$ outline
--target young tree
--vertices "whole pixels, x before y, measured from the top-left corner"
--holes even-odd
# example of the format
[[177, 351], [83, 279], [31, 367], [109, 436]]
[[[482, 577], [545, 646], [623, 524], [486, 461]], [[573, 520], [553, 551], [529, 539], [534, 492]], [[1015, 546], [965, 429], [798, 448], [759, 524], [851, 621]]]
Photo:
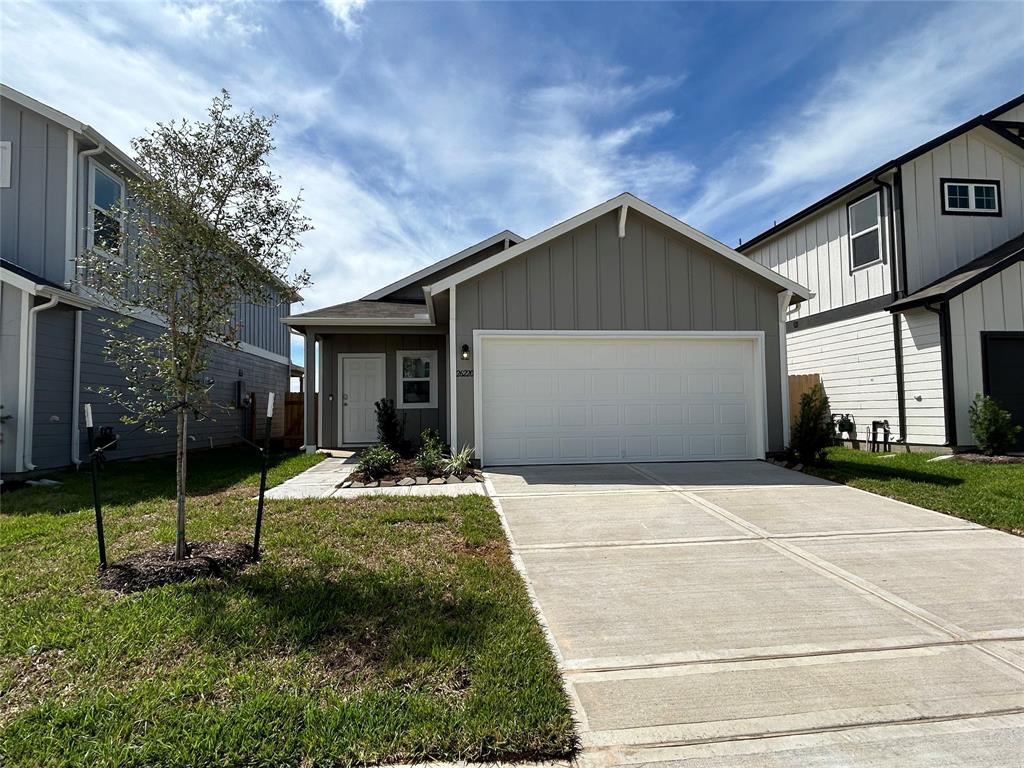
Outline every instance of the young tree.
[[131, 143], [138, 168], [126, 170], [128, 197], [108, 216], [97, 212], [96, 247], [83, 257], [80, 279], [89, 290], [123, 312], [139, 311], [156, 316], [160, 330], [155, 334], [132, 333], [133, 320], [107, 316], [106, 353], [128, 379], [126, 388], [104, 388], [104, 393], [128, 412], [123, 420], [164, 432], [163, 416], [176, 414], [176, 484], [177, 512], [176, 559], [186, 558], [185, 503], [189, 415], [199, 415], [209, 404], [209, 386], [203, 374], [210, 361], [212, 341], [237, 346], [240, 329], [236, 311], [243, 302], [263, 304], [287, 300], [309, 281], [307, 272], [291, 277], [287, 271], [302, 234], [312, 227], [300, 211], [302, 197], [284, 198], [278, 178], [270, 170], [267, 159], [275, 147], [271, 133], [277, 118], [234, 112], [226, 90], [211, 102], [206, 120], [162, 123]]

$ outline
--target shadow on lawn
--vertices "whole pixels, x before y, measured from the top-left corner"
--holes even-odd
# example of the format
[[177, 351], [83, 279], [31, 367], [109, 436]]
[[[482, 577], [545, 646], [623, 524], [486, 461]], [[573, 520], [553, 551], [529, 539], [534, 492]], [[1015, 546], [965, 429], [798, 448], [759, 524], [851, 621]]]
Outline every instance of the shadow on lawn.
[[213, 584], [194, 593], [194, 639], [218, 653], [234, 654], [279, 652], [283, 655], [310, 650], [329, 668], [344, 677], [356, 668], [379, 672], [425, 661], [473, 657], [509, 609], [489, 597], [451, 584], [447, 579], [432, 581], [420, 576], [367, 569], [347, 570], [341, 578], [328, 577], [314, 569], [267, 567], [230, 578], [227, 590]]
[[830, 459], [827, 465], [814, 468], [814, 474], [825, 478], [846, 481], [860, 479], [883, 481], [903, 480], [911, 482], [947, 487], [960, 485], [965, 481], [961, 478], [953, 477], [939, 473], [923, 472], [917, 470], [894, 466], [861, 462]]
[[[125, 506], [154, 501], [172, 501], [175, 496], [175, 459], [171, 456], [144, 460], [112, 460], [105, 463], [99, 474], [100, 494], [104, 506]], [[63, 514], [92, 509], [93, 503], [89, 465], [83, 464], [81, 469], [58, 472], [48, 476], [60, 482], [60, 486], [26, 486], [3, 493], [2, 510], [4, 514], [19, 515], [42, 514]], [[226, 490], [248, 478], [257, 483], [261, 465], [260, 453], [248, 446], [241, 445], [230, 448], [190, 452], [188, 459], [188, 496], [205, 496]], [[273, 468], [294, 454], [273, 454], [269, 469]]]

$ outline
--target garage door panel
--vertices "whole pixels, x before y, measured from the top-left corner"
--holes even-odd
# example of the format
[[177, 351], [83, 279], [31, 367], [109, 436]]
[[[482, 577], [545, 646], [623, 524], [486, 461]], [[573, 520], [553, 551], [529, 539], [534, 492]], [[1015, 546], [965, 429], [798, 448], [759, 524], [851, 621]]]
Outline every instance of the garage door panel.
[[486, 464], [752, 458], [756, 453], [758, 407], [755, 397], [755, 341], [751, 339], [696, 339], [687, 337], [599, 339], [584, 337], [534, 339], [523, 342], [484, 336], [480, 348], [481, 421], [483, 457]]

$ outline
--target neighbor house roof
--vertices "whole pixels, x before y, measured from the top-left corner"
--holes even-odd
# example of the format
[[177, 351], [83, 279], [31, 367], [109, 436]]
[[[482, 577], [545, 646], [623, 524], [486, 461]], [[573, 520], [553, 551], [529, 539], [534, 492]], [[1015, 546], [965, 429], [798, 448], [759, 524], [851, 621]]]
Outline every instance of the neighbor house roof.
[[1024, 148], [1024, 140], [1007, 129], [1006, 125], [996, 120], [997, 116], [1024, 103], [1024, 93], [984, 114], [980, 115], [925, 143], [877, 167], [854, 180], [738, 246], [736, 251], [745, 252], [762, 242], [780, 233], [809, 215], [844, 197], [882, 174], [892, 170], [973, 129], [983, 127], [1010, 142]]
[[47, 297], [54, 297], [66, 304], [82, 309], [90, 309], [100, 305], [95, 301], [70, 291], [66, 288], [7, 260], [0, 259], [0, 273], [5, 281], [30, 294]]
[[705, 247], [745, 270], [753, 272], [783, 290], [792, 291], [796, 301], [809, 299], [814, 294], [805, 287], [745, 257], [731, 248], [631, 194], [625, 192], [597, 206], [553, 226], [511, 247], [444, 278], [424, 290], [430, 295], [436, 295], [462, 282], [491, 269], [597, 218], [618, 209], [620, 213], [620, 237], [622, 237], [629, 210], [634, 210], [656, 221], [667, 228]]
[[411, 302], [391, 302], [371, 300], [358, 300], [339, 304], [287, 317], [282, 320], [287, 324], [303, 326], [312, 325], [386, 325], [390, 324], [413, 325], [433, 325], [427, 304]]
[[892, 312], [898, 312], [917, 307], [941, 303], [960, 294], [1017, 262], [1024, 260], [1024, 233], [1021, 234], [962, 266], [940, 279], [908, 296], [888, 305], [887, 309]]

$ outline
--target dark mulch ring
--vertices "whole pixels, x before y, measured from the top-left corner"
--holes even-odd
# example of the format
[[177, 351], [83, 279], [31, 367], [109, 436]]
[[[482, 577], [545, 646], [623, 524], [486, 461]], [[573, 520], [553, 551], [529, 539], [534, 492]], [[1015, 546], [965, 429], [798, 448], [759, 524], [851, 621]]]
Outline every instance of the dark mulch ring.
[[103, 588], [125, 593], [136, 592], [154, 587], [206, 577], [222, 577], [237, 572], [252, 562], [253, 549], [251, 545], [231, 542], [192, 542], [189, 546], [189, 556], [183, 561], [174, 561], [175, 545], [163, 545], [110, 564], [100, 572], [99, 581]]
[[1024, 464], [1024, 456], [1016, 455], [988, 455], [976, 453], [958, 453], [954, 455], [957, 460], [971, 463], [992, 464]]
[[[429, 473], [422, 470], [414, 459], [400, 459], [395, 465], [392, 471], [374, 478], [358, 472], [352, 473], [340, 487], [348, 487], [355, 483], [360, 483], [364, 485], [391, 485], [407, 479], [415, 482], [405, 484], [422, 484], [427, 483], [431, 480], [439, 480], [446, 481], [449, 476], [439, 471]], [[482, 473], [472, 469], [466, 473], [453, 476], [462, 482], [472, 482], [477, 478], [482, 479]]]

